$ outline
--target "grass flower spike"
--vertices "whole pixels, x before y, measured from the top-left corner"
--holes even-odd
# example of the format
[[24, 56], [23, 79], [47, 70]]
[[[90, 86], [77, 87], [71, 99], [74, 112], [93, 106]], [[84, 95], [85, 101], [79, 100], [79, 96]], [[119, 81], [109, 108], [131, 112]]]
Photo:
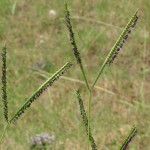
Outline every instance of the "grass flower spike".
[[133, 127], [129, 134], [128, 134], [127, 138], [126, 138], [121, 146], [120, 150], [126, 150], [129, 144], [135, 135], [136, 135], [137, 131], [136, 127]]
[[7, 99], [7, 85], [6, 70], [6, 45], [5, 45], [2, 50], [2, 55], [1, 53], [2, 59], [2, 98], [4, 110], [4, 117], [7, 122], [8, 122], [8, 109], [7, 102], [8, 104]]
[[79, 89], [76, 93], [77, 94], [77, 98], [79, 103], [81, 115], [83, 120], [83, 124], [84, 123], [87, 134], [87, 136], [89, 131], [89, 139], [91, 143], [92, 150], [97, 150], [97, 145], [96, 147], [95, 141], [92, 135], [91, 130], [91, 128], [88, 132], [88, 119], [84, 108], [83, 101], [81, 98]]
[[96, 78], [93, 83], [92, 87], [94, 87], [96, 83], [99, 78], [99, 77], [107, 64], [109, 64], [109, 65], [113, 63], [114, 59], [117, 57], [118, 53], [123, 46], [123, 45], [128, 38], [128, 37], [131, 32], [132, 28], [134, 28], [138, 20], [138, 16], [137, 15], [138, 11], [137, 9], [127, 24], [117, 40], [107, 56], [100, 69], [99, 68], [98, 76], [97, 74]]
[[70, 40], [72, 47], [73, 52], [75, 57], [77, 61], [77, 63], [81, 64], [81, 61], [80, 54], [77, 47], [75, 39], [74, 34], [70, 20], [70, 12], [68, 10], [67, 4], [65, 4], [66, 18], [65, 16], [66, 21], [66, 25], [68, 29], [70, 36]]
[[137, 11], [136, 11], [134, 15], [132, 17], [129, 22], [126, 26], [119, 38], [112, 49], [110, 55], [109, 54], [110, 59], [109, 57], [109, 63], [108, 61], [109, 65], [112, 63], [113, 63], [114, 59], [117, 57], [118, 53], [121, 49], [128, 38], [130, 33], [131, 33], [132, 28], [134, 28], [138, 20]]
[[53, 81], [56, 81], [67, 69], [71, 67], [72, 64], [68, 62], [54, 74], [43, 84], [39, 87], [33, 95], [27, 99], [27, 100], [23, 105], [16, 113], [12, 119], [11, 118], [10, 122], [14, 121], [13, 122], [17, 120], [25, 111], [26, 109], [30, 107], [30, 106], [43, 92], [50, 86], [55, 82]]

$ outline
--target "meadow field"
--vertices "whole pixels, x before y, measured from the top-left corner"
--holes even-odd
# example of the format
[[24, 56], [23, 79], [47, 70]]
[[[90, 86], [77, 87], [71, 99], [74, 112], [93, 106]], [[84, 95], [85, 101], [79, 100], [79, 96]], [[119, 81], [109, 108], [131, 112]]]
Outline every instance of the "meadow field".
[[[87, 111], [88, 100], [87, 90], [83, 81], [83, 77], [77, 64], [71, 49], [68, 32], [65, 23], [64, 0], [0, 0], [0, 50], [6, 42], [7, 50], [7, 76], [8, 98], [9, 117], [11, 117], [24, 102], [41, 84], [64, 64], [68, 61], [72, 61], [73, 65], [61, 78], [45, 91], [19, 119], [16, 123], [10, 125], [2, 142], [1, 150], [26, 150], [30, 149], [30, 138], [40, 133], [46, 132], [56, 137], [54, 141], [49, 147], [49, 150], [87, 150], [87, 137], [80, 113], [78, 103], [76, 96], [76, 90], [80, 88], [85, 108]], [[128, 40], [123, 47], [112, 65], [106, 67], [101, 77], [98, 81], [95, 87], [92, 95], [91, 110], [91, 125], [92, 131], [98, 150], [117, 150], [125, 137], [134, 125], [136, 126], [138, 131], [132, 142], [130, 143], [129, 150], [150, 150], [150, 54], [150, 0], [73, 0], [68, 2], [69, 9], [71, 14], [71, 19], [75, 34], [76, 41], [88, 79], [91, 84], [95, 78], [99, 68], [133, 13], [139, 8], [138, 16], [139, 20]], [[3, 106], [0, 102], [0, 136], [5, 125], [5, 121], [3, 117]]]

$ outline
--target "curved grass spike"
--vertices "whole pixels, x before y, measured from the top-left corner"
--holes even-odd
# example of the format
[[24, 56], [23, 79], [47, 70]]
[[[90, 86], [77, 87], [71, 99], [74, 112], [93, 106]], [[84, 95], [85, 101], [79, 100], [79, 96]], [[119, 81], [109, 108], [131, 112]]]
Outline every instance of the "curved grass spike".
[[73, 52], [75, 57], [77, 61], [77, 63], [81, 64], [82, 62], [81, 61], [80, 54], [77, 47], [75, 39], [74, 34], [71, 23], [70, 18], [70, 13], [68, 9], [67, 3], [65, 3], [65, 8], [66, 14], [65, 18], [66, 22], [66, 25], [68, 29], [70, 36], [70, 40], [72, 47]]
[[89, 139], [91, 143], [92, 150], [97, 150], [97, 145], [96, 147], [95, 141], [92, 135], [91, 130], [92, 129], [88, 129], [88, 118], [87, 118], [83, 103], [83, 100], [81, 99], [80, 92], [79, 90], [76, 91], [78, 102], [79, 102], [81, 117], [82, 115], [83, 123], [84, 123], [87, 134], [88, 135], [89, 133]]
[[4, 45], [4, 48], [3, 46], [1, 57], [2, 55], [2, 98], [4, 110], [4, 117], [6, 121], [7, 123], [8, 121], [8, 107], [7, 103], [8, 105], [7, 98], [7, 85], [6, 70], [6, 52], [7, 54], [6, 49], [6, 45]]
[[127, 39], [128, 39], [129, 35], [131, 32], [131, 28], [134, 28], [138, 20], [138, 16], [136, 16], [133, 22], [130, 27], [127, 31], [125, 35], [124, 35], [122, 40], [120, 40], [120, 42], [115, 50], [115, 53], [114, 51], [113, 55], [109, 61], [109, 66], [112, 62], [113, 64], [114, 59], [117, 57], [118, 53], [123, 46]]
[[82, 63], [79, 51], [78, 50], [75, 39], [73, 30], [70, 19], [70, 13], [68, 9], [67, 3], [65, 3], [65, 8], [66, 16], [65, 14], [66, 25], [68, 29], [70, 38], [70, 44], [71, 42], [73, 52], [78, 64], [79, 64], [81, 70], [85, 81], [86, 85], [89, 91], [90, 89], [87, 79], [84, 69]]
[[[118, 47], [122, 41], [126, 36], [127, 39], [126, 34], [130, 32], [130, 28], [135, 26], [135, 25], [137, 21], [137, 15], [138, 9], [137, 9], [127, 24], [122, 32], [114, 45], [110, 51], [108, 55], [102, 65], [94, 82], [93, 83], [92, 88], [94, 87], [96, 83], [99, 78], [99, 77], [107, 64], [107, 62], [108, 64], [110, 60], [111, 62], [111, 58], [114, 57], [114, 54], [116, 51]], [[116, 58], [112, 58], [114, 59]]]
[[125, 139], [119, 150], [126, 150], [129, 144], [134, 137], [136, 135], [137, 131], [136, 127], [133, 127], [131, 131], [130, 131], [128, 135]]
[[66, 64], [55, 73], [44, 83], [40, 86], [32, 96], [28, 98], [21, 108], [17, 111], [10, 121], [11, 122], [9, 123], [14, 122], [24, 113], [27, 108], [29, 108], [32, 103], [44, 92], [47, 88], [53, 84], [53, 82], [57, 80], [66, 70], [72, 66], [73, 65], [69, 62], [66, 63]]

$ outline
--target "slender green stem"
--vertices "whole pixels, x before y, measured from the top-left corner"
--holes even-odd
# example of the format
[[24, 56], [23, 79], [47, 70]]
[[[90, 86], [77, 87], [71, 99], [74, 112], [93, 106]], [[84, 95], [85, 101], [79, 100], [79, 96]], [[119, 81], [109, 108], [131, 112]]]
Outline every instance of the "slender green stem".
[[2, 135], [0, 139], [0, 145], [1, 145], [3, 138], [9, 125], [9, 122], [8, 122], [5, 127], [3, 131]]
[[93, 89], [95, 85], [101, 74], [107, 64], [107, 60], [105, 60], [101, 67], [95, 80], [93, 83], [92, 88]]
[[91, 103], [91, 90], [89, 90], [89, 94], [88, 105], [88, 150], [89, 150], [90, 144], [90, 117]]
[[90, 91], [90, 87], [88, 83], [86, 75], [82, 64], [80, 64], [80, 68], [84, 78], [88, 91]]

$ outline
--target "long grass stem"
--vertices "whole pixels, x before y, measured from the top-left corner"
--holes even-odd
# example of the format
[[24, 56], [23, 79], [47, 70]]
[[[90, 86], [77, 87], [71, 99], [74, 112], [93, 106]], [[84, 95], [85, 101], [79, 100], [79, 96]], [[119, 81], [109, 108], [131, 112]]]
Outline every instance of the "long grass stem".
[[95, 80], [93, 83], [92, 88], [93, 89], [95, 85], [101, 74], [105, 67], [107, 63], [106, 64], [105, 60], [101, 67]]
[[86, 88], [87, 86], [88, 91], [90, 91], [90, 87], [88, 82], [87, 79], [84, 69], [82, 64], [80, 64], [80, 68], [85, 82], [86, 84]]
[[4, 129], [0, 139], [0, 145], [1, 145], [3, 138], [6, 132], [9, 125], [9, 123], [8, 121]]
[[88, 150], [89, 150], [90, 140], [90, 119], [91, 105], [91, 90], [89, 90], [89, 94], [88, 105]]

